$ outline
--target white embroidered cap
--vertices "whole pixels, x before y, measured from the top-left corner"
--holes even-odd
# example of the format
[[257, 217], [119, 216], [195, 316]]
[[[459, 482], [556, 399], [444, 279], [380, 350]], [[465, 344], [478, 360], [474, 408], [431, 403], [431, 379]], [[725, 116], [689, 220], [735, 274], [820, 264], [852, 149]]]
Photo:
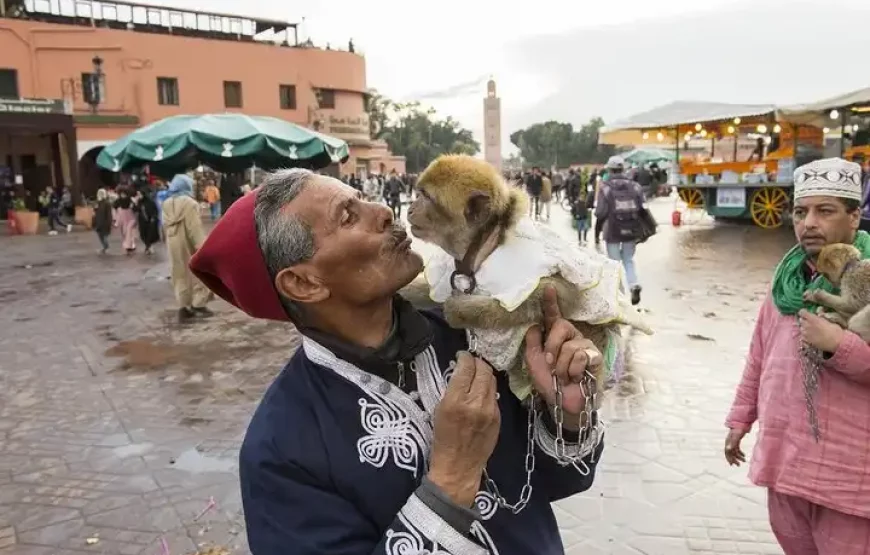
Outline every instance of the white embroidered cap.
[[862, 201], [862, 171], [860, 165], [838, 158], [828, 158], [814, 161], [797, 168], [794, 173], [794, 199], [817, 196], [826, 196]]

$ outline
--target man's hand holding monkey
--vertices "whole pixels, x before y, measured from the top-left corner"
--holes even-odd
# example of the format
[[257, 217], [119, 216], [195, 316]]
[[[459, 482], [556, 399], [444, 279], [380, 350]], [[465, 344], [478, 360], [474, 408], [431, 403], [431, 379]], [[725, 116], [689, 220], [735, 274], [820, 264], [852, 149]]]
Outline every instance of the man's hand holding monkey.
[[549, 287], [545, 290], [543, 300], [544, 324], [543, 331], [539, 325], [531, 327], [525, 337], [525, 361], [535, 389], [551, 407], [556, 402], [556, 394], [553, 383], [554, 374], [561, 386], [562, 392], [562, 408], [565, 414], [564, 428], [575, 431], [579, 430], [580, 418], [586, 408], [587, 388], [596, 386], [583, 379], [588, 371], [592, 371], [603, 364], [603, 357], [591, 341], [583, 337], [570, 321], [563, 318], [559, 309], [556, 289]]

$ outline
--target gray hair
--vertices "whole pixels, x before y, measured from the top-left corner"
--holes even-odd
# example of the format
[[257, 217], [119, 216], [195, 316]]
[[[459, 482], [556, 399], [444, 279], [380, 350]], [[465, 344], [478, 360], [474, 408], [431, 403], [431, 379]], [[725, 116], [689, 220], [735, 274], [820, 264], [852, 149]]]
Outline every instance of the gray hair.
[[[308, 170], [295, 168], [281, 170], [268, 174], [258, 188], [254, 211], [255, 224], [260, 248], [273, 283], [278, 273], [287, 268], [310, 260], [316, 252], [314, 237], [311, 227], [300, 218], [282, 213], [283, 208], [297, 197], [308, 185], [314, 174]], [[301, 321], [303, 314], [302, 306], [279, 293], [282, 304], [292, 321], [297, 324]]]

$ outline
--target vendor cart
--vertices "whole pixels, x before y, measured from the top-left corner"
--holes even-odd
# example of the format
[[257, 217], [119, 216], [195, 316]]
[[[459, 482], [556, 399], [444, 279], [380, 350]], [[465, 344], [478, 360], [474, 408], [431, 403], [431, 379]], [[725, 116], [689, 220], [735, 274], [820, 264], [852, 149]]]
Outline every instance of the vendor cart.
[[676, 189], [683, 223], [692, 223], [705, 213], [716, 218], [750, 220], [762, 228], [776, 228], [781, 226], [790, 210], [792, 199], [792, 176], [797, 160], [821, 157], [822, 132], [811, 127], [781, 123], [777, 120], [775, 107], [771, 105], [741, 105], [703, 102], [676, 102], [633, 117], [603, 129], [599, 141], [604, 144], [649, 143], [673, 145], [680, 171], [671, 171], [669, 181]]

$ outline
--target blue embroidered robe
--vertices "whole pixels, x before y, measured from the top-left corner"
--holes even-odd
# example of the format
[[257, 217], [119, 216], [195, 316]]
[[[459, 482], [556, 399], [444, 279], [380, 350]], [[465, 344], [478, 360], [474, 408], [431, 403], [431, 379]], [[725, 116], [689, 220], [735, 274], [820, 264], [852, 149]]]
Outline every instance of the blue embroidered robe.
[[[590, 488], [602, 446], [585, 458], [588, 472], [561, 465], [552, 456], [552, 435], [540, 418], [534, 430], [536, 467], [532, 475], [530, 503], [518, 515], [499, 507], [482, 482], [475, 504], [480, 517], [467, 532], [455, 529], [415, 493], [426, 473], [432, 436], [431, 417], [453, 367], [456, 352], [466, 348], [465, 335], [452, 329], [437, 315], [426, 314], [434, 330], [431, 345], [413, 359], [411, 368], [416, 374], [420, 403], [384, 380], [341, 359], [308, 337], [268, 390], [251, 422], [241, 451], [240, 474], [249, 545], [254, 555], [409, 555], [448, 554], [553, 555], [564, 552], [551, 502]], [[525, 460], [528, 442], [528, 412], [510, 392], [505, 374], [497, 374], [502, 426], [498, 442], [486, 469], [504, 498], [514, 504], [526, 482]]]

